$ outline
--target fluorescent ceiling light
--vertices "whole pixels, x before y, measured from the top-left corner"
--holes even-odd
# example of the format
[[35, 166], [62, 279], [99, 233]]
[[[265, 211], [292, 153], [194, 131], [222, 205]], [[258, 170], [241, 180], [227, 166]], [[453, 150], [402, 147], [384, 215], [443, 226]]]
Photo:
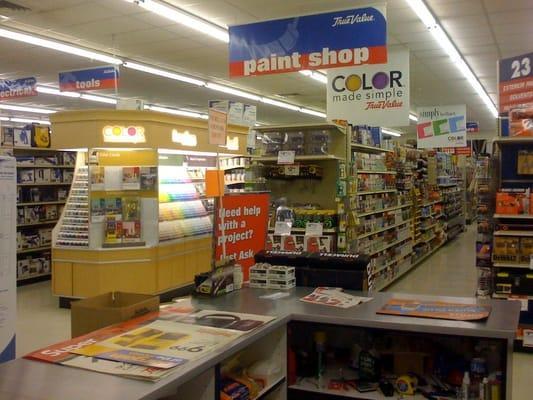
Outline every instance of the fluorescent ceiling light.
[[37, 92], [42, 93], [67, 97], [78, 98], [81, 96], [80, 93], [75, 92], [61, 91], [59, 89], [42, 86], [37, 86], [36, 89]]
[[406, 0], [408, 4], [428, 29], [432, 35], [442, 48], [448, 55], [463, 75], [481, 98], [493, 116], [496, 118], [498, 117], [498, 112], [492, 100], [471, 69], [464, 60], [454, 44], [450, 39], [444, 30], [436, 20], [431, 12], [423, 0]]
[[51, 125], [51, 123], [49, 121], [45, 120], [41, 120], [22, 118], [10, 118], [9, 120], [13, 122], [28, 123], [37, 123], [45, 125]]
[[300, 112], [311, 115], [316, 116], [322, 118], [326, 118], [326, 114], [322, 112], [317, 111], [305, 108], [301, 108], [300, 111]]
[[399, 137], [401, 136], [401, 133], [397, 131], [392, 130], [387, 128], [383, 128], [381, 129], [382, 133], [392, 136]]
[[0, 117], [0, 121], [8, 121], [11, 119], [8, 117]]
[[294, 111], [300, 111], [300, 107], [287, 103], [265, 97], [261, 97], [261, 102], [279, 107], [287, 109]]
[[100, 53], [88, 50], [75, 46], [69, 45], [56, 41], [45, 39], [32, 35], [0, 28], [0, 37], [2, 37], [30, 44], [43, 47], [62, 52], [83, 57], [90, 59], [112, 64], [118, 65], [122, 64], [122, 60], [117, 58]]
[[198, 113], [187, 111], [175, 109], [164, 107], [152, 105], [146, 105], [145, 104], [144, 109], [154, 111], [171, 114], [174, 115], [183, 116], [202, 119], [207, 119], [208, 117], [206, 115]]
[[226, 86], [220, 85], [215, 83], [207, 82], [206, 86], [210, 89], [241, 97], [256, 101], [260, 101], [260, 96], [246, 92]]
[[91, 101], [104, 103], [108, 104], [112, 104], [116, 105], [118, 100], [110, 97], [99, 96], [90, 94], [81, 94], [81, 98], [85, 100]]
[[306, 70], [302, 70], [298, 72], [317, 81], [321, 83], [326, 84], [327, 82], [327, 76], [324, 74], [317, 71]]
[[4, 104], [0, 104], [0, 109], [15, 111], [27, 112], [43, 114], [52, 114], [56, 112], [55, 110], [50, 110], [39, 108], [33, 107], [29, 107], [12, 105]]
[[192, 84], [199, 86], [205, 86], [206, 84], [204, 81], [196, 79], [183, 75], [159, 69], [146, 65], [128, 61], [124, 63], [124, 67], [156, 75], [163, 77]]
[[409, 116], [409, 118], [411, 121], [418, 122], [418, 116], [413, 113], [410, 113]]
[[[175, 7], [169, 6], [161, 2], [152, 0], [142, 0], [137, 2], [140, 7], [159, 15], [172, 21], [186, 26], [192, 29], [205, 34], [223, 42], [229, 43], [229, 32], [224, 28], [183, 11]], [[131, 2], [130, 0], [125, 1]]]

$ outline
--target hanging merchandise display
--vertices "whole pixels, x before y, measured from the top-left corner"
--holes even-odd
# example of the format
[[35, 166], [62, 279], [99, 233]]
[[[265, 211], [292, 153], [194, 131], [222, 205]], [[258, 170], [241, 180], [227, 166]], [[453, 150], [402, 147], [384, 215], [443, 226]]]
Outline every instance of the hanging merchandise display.
[[328, 70], [327, 95], [327, 116], [329, 120], [346, 120], [354, 125], [361, 121], [373, 126], [405, 126], [409, 124], [410, 102], [409, 93], [410, 89], [409, 72], [409, 51], [401, 49], [389, 50], [387, 64], [357, 66], [346, 68]]
[[455, 106], [444, 106], [418, 107], [417, 138], [417, 144], [418, 148], [464, 147], [467, 145], [466, 138], [466, 105], [459, 105]]
[[323, 69], [368, 64], [382, 64], [387, 62], [387, 27], [385, 5], [347, 10], [233, 26], [229, 27], [229, 65], [230, 77], [241, 77], [308, 70]]

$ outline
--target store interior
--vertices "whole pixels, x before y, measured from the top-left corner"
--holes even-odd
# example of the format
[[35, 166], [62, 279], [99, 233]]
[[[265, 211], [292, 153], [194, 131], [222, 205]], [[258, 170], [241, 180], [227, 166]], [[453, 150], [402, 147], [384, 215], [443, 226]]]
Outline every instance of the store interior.
[[532, 1], [526, 0], [300, 0], [260, 2], [255, 0], [11, 0], [0, 4], [0, 104], [0, 399], [79, 399], [244, 400], [403, 399], [526, 400], [533, 361], [533, 139]]

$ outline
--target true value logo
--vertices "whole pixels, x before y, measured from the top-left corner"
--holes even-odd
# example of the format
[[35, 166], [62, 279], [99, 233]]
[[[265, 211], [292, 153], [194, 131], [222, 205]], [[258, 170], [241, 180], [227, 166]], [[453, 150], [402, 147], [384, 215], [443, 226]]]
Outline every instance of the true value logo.
[[360, 14], [344, 16], [333, 17], [333, 22], [332, 27], [335, 27], [345, 25], [352, 25], [357, 23], [374, 22], [374, 15], [369, 15], [366, 13], [362, 13], [364, 14]]

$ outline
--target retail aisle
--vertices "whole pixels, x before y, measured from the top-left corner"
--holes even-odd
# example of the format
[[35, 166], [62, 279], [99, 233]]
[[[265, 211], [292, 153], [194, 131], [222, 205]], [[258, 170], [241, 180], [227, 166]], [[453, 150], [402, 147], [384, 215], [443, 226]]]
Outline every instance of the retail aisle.
[[[475, 295], [477, 277], [475, 267], [475, 258], [476, 224], [468, 226], [467, 231], [445, 246], [423, 263], [388, 288], [387, 291], [401, 293], [470, 297]], [[531, 369], [533, 365], [533, 354], [515, 353], [513, 361], [513, 400], [522, 400], [531, 399], [527, 383], [531, 378]]]

